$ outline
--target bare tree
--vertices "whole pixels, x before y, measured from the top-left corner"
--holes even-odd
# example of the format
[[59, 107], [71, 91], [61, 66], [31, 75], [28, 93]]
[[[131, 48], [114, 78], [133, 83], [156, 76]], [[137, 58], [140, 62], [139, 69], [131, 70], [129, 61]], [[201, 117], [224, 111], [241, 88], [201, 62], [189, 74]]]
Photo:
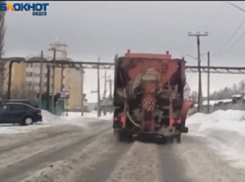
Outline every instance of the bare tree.
[[28, 86], [26, 89], [25, 83], [23, 83], [19, 86], [14, 86], [12, 90], [11, 88], [11, 98], [14, 99], [34, 99], [36, 98], [31, 96], [33, 95], [33, 96], [37, 95], [37, 92], [33, 91], [27, 88], [29, 88]]
[[[4, 42], [5, 30], [4, 22], [5, 18], [5, 11], [0, 11], [0, 98], [3, 97], [4, 91], [3, 86], [4, 88], [4, 64], [5, 64], [3, 60], [2, 62], [2, 58], [1, 60], [3, 53]], [[0, 1], [0, 3], [5, 3], [5, 1]]]

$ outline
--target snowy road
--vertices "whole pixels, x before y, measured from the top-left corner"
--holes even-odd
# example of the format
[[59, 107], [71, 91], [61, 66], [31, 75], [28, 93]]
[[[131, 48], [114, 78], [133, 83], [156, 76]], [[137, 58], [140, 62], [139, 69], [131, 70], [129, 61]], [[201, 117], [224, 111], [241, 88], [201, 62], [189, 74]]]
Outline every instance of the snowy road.
[[[205, 138], [189, 135], [184, 136], [182, 144], [160, 145], [149, 143], [136, 142], [129, 144], [118, 143], [114, 138], [109, 123], [106, 126], [100, 127], [92, 131], [83, 131], [79, 127], [67, 126], [63, 131], [58, 133], [58, 129], [53, 131], [49, 128], [49, 138], [44, 135], [38, 138], [33, 138], [32, 142], [26, 142], [22, 141], [19, 145], [13, 144], [9, 147], [1, 149], [0, 154], [1, 159], [0, 164], [0, 180], [6, 182], [140, 182], [144, 181], [165, 182], [202, 182], [206, 181], [219, 182], [226, 182], [235, 181], [240, 182], [244, 181], [245, 173], [243, 170], [233, 168], [230, 166], [212, 151], [204, 142]], [[62, 131], [61, 126], [59, 130]]]
[[232, 167], [231, 163], [217, 153], [217, 149], [210, 147], [211, 138], [191, 133], [183, 136], [181, 144], [167, 144], [161, 145], [150, 143], [135, 142], [130, 144], [118, 143], [113, 135], [110, 121], [99, 121], [89, 123], [87, 127], [81, 127], [77, 125], [64, 124], [45, 127], [41, 127], [28, 133], [22, 133], [7, 135], [0, 135], [0, 181], [7, 182], [146, 182], [150, 181], [157, 182], [229, 182], [233, 181], [238, 182], [243, 182], [245, 178], [245, 174], [244, 169]]

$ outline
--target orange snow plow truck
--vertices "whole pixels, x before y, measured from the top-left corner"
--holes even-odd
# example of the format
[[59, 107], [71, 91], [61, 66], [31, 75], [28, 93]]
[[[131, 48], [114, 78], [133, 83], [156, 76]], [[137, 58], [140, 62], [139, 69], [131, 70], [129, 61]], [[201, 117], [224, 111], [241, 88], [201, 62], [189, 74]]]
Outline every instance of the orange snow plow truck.
[[164, 139], [169, 139], [174, 142], [174, 138], [179, 144], [181, 141], [181, 133], [188, 133], [188, 129], [185, 125], [186, 116], [189, 109], [192, 105], [192, 101], [184, 99], [184, 88], [186, 83], [185, 70], [185, 63], [184, 59], [172, 59], [171, 55], [167, 52], [166, 54], [155, 54], [131, 53], [128, 51], [124, 57], [115, 58], [115, 67], [114, 100], [113, 98], [114, 110], [113, 125], [114, 133], [117, 137], [119, 141], [131, 141], [136, 136], [144, 136]]

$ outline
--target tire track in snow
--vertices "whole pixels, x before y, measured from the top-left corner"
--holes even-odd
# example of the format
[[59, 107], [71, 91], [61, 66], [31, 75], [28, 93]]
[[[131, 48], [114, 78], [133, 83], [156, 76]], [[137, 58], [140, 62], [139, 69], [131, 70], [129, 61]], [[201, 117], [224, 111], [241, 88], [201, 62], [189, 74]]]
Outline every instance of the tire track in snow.
[[77, 132], [77, 130], [72, 130], [68, 131], [64, 132], [64, 131], [51, 134], [47, 133], [45, 133], [38, 138], [29, 139], [24, 141], [22, 141], [13, 145], [7, 146], [0, 149], [0, 155], [2, 155], [2, 154], [10, 151], [13, 150], [20, 148], [25, 147], [29, 145], [33, 145], [35, 143], [40, 142], [45, 140], [49, 140], [55, 138], [59, 136], [61, 136], [74, 133], [75, 132]]
[[53, 148], [56, 148], [65, 144], [66, 145], [80, 137], [81, 137], [81, 134], [79, 133], [72, 133], [70, 134], [66, 134], [60, 135], [50, 139], [44, 140], [30, 144], [31, 145], [24, 145], [24, 146], [4, 153], [0, 155], [1, 160], [0, 161], [0, 170], [1, 170], [11, 165], [15, 164], [19, 162], [27, 159], [33, 156], [38, 155], [43, 152], [44, 152]]
[[[70, 182], [75, 181], [78, 176], [84, 176], [86, 172], [87, 171], [91, 169], [102, 160], [103, 160], [103, 157], [107, 156], [113, 147], [114, 144], [111, 142], [112, 136], [112, 134], [111, 129], [110, 131], [102, 134], [94, 138], [93, 137], [93, 142], [92, 142], [84, 147], [84, 148], [68, 158], [67, 159], [58, 161], [54, 163], [48, 167], [42, 169], [42, 170], [38, 171], [31, 176], [20, 182], [51, 182], [49, 181], [56, 182]], [[84, 179], [80, 178], [80, 182], [85, 180], [87, 179]]]
[[78, 175], [74, 181], [75, 182], [105, 182], [109, 177], [111, 173], [120, 160], [127, 152], [131, 148], [133, 144], [132, 143], [126, 144], [128, 143], [118, 143], [114, 137], [114, 135], [112, 139], [110, 139], [113, 145], [109, 148], [108, 153], [105, 153], [105, 155], [101, 156], [101, 158], [96, 165]]
[[118, 163], [118, 164], [115, 169], [111, 174], [109, 178], [106, 182], [151, 182], [155, 182], [159, 181], [159, 158], [156, 144], [145, 143], [135, 142], [131, 148], [127, 153], [126, 155], [122, 157]]
[[177, 144], [177, 143], [161, 145], [158, 146], [158, 150], [160, 158], [159, 157], [160, 165], [160, 171], [161, 181], [166, 182], [193, 182], [185, 176], [185, 166], [183, 162], [181, 162], [180, 157], [182, 155], [189, 152], [189, 150], [185, 151], [181, 151], [177, 153], [176, 152], [174, 149], [176, 146], [176, 145], [185, 145], [183, 140], [185, 139], [183, 138], [181, 144]]
[[[38, 142], [45, 140], [51, 139], [61, 135], [71, 134], [75, 132], [81, 132], [85, 133], [89, 130], [97, 130], [106, 125], [105, 123], [100, 123], [99, 121], [95, 123], [97, 124], [93, 124], [88, 128], [84, 129], [84, 128], [79, 126], [66, 124], [67, 125], [59, 125], [42, 128], [29, 132], [31, 133], [18, 134], [14, 134], [15, 137], [7, 138], [9, 139], [5, 140], [0, 137], [0, 141], [2, 144], [0, 147], [0, 155], [6, 152], [8, 152], [15, 149], [30, 145], [34, 145], [32, 144]], [[8, 141], [10, 138], [12, 140]], [[27, 126], [22, 126], [25, 127], [29, 127]], [[17, 141], [15, 140], [18, 139]]]
[[[16, 138], [18, 138], [18, 140], [13, 142], [8, 142], [10, 143], [9, 145], [6, 141], [7, 144], [1, 146], [0, 149], [0, 155], [6, 152], [8, 152], [15, 149], [29, 145], [31, 145], [36, 142], [38, 142], [49, 139], [54, 138], [58, 136], [72, 133], [80, 131], [81, 133], [83, 130], [84, 129], [69, 125], [68, 126], [64, 125], [65, 126], [59, 127], [57, 125], [57, 128], [54, 126], [47, 128], [43, 128], [39, 130], [41, 131], [33, 131], [30, 133], [20, 134], [16, 134]], [[62, 130], [60, 131], [55, 131], [57, 130]], [[11, 139], [14, 140], [15, 138]], [[44, 130], [47, 129], [47, 131]], [[25, 136], [20, 136], [23, 135]], [[67, 130], [66, 128], [67, 126]]]
[[91, 132], [91, 134], [86, 136], [85, 136], [81, 134], [80, 137], [82, 138], [73, 139], [75, 138], [70, 138], [68, 137], [67, 139], [63, 138], [64, 144], [56, 147], [52, 147], [54, 148], [46, 151], [33, 156], [25, 160], [19, 162], [14, 165], [4, 169], [0, 171], [0, 177], [1, 181], [8, 182], [15, 182], [20, 181], [30, 176], [36, 172], [37, 171], [48, 166], [52, 168], [52, 163], [70, 156], [74, 154], [73, 153], [81, 150], [92, 141], [95, 139], [98, 134], [99, 133], [104, 132], [108, 130], [108, 128], [103, 128], [95, 132]]

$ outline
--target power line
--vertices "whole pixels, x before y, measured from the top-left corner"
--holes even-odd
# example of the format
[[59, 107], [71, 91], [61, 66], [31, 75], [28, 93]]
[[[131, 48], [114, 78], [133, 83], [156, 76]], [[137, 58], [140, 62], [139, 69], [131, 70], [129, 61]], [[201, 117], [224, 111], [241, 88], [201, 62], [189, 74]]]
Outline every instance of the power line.
[[212, 16], [207, 24], [206, 23], [205, 29], [209, 28], [210, 26], [211, 25], [212, 25], [217, 18], [221, 11], [223, 10], [225, 3], [223, 3], [219, 8], [214, 15], [215, 16]]
[[226, 46], [232, 39], [237, 33], [243, 25], [245, 22], [245, 18], [244, 18], [237, 28], [229, 38], [223, 45], [224, 46], [220, 46], [222, 47], [218, 50], [212, 55], [213, 57], [223, 50]]
[[[212, 16], [206, 25], [204, 29], [208, 29], [210, 26], [211, 25], [213, 24], [222, 10], [223, 10], [225, 4], [224, 1], [222, 5], [221, 3], [221, 5], [214, 15], [215, 16]], [[193, 48], [191, 52], [190, 50], [190, 54], [194, 53], [192, 52], [197, 48]]]
[[244, 9], [239, 6], [229, 2], [225, 1], [225, 2], [238, 9], [244, 12], [245, 12], [245, 9]]
[[219, 58], [223, 56], [232, 50], [242, 39], [245, 35], [245, 30], [242, 35], [240, 37], [239, 36], [237, 40], [236, 38], [236, 40], [230, 47], [230, 49], [229, 49], [223, 54], [218, 57]]

